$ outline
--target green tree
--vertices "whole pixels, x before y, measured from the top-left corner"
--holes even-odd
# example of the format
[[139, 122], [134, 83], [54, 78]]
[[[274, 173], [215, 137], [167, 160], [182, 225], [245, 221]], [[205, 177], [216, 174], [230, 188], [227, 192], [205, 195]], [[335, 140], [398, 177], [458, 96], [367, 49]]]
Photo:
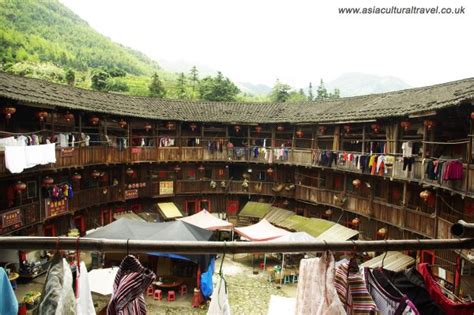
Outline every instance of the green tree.
[[192, 98], [194, 99], [196, 95], [195, 94], [196, 88], [199, 82], [199, 75], [198, 70], [196, 66], [193, 66], [190, 71], [190, 79], [192, 87]]
[[240, 91], [237, 86], [220, 72], [218, 72], [216, 77], [209, 76], [203, 79], [199, 83], [199, 91], [200, 95], [203, 100], [216, 101], [235, 101], [237, 95]]
[[303, 102], [307, 100], [307, 96], [304, 93], [302, 89], [301, 88], [298, 92], [294, 91], [289, 92], [289, 96], [286, 102], [291, 103]]
[[154, 73], [152, 77], [152, 81], [149, 86], [149, 95], [155, 97], [162, 98], [166, 95], [166, 91], [163, 86], [163, 85], [157, 73]]
[[308, 91], [308, 101], [312, 101], [314, 100], [313, 89], [311, 81], [309, 84]]
[[92, 75], [91, 80], [91, 88], [95, 90], [102, 91], [106, 90], [107, 86], [107, 80], [110, 76], [106, 71], [102, 70], [98, 70]]
[[328, 94], [327, 90], [324, 84], [324, 83], [322, 78], [320, 81], [320, 84], [317, 89], [317, 98], [318, 100], [322, 100], [327, 99], [329, 95]]
[[180, 74], [177, 80], [176, 90], [178, 99], [185, 99], [187, 95], [186, 92], [186, 78], [184, 74], [185, 73], [180, 73]]
[[285, 102], [289, 99], [290, 95], [289, 91], [291, 90], [291, 86], [281, 83], [277, 78], [277, 80], [272, 90], [270, 97], [273, 102]]
[[340, 90], [337, 88], [335, 88], [333, 92], [334, 93], [329, 93], [329, 98], [334, 99], [340, 98]]
[[74, 86], [75, 82], [75, 73], [72, 69], [68, 69], [65, 74], [65, 78], [68, 85]]
[[124, 92], [128, 92], [129, 91], [129, 87], [127, 83], [125, 82], [110, 78], [109, 78], [106, 83], [106, 88], [104, 88], [108, 91]]

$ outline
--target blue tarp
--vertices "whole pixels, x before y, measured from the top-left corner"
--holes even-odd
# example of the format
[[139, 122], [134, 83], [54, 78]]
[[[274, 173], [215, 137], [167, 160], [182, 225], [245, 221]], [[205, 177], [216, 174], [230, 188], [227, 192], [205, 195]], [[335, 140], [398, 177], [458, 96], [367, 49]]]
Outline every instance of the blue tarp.
[[201, 274], [201, 280], [200, 278], [201, 284], [201, 292], [203, 296], [207, 299], [208, 298], [212, 295], [213, 289], [213, 283], [212, 279], [214, 271], [215, 260], [215, 256], [211, 256], [210, 262], [208, 267], [206, 271]]

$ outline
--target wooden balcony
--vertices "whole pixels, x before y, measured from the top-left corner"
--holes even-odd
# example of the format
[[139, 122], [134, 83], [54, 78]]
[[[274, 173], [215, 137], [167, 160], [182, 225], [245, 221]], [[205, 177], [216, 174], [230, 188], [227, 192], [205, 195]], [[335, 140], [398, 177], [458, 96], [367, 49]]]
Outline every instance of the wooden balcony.
[[14, 231], [37, 223], [41, 221], [39, 201], [27, 204], [0, 211], [0, 224], [3, 222], [6, 226], [0, 226], [0, 234], [10, 233]]

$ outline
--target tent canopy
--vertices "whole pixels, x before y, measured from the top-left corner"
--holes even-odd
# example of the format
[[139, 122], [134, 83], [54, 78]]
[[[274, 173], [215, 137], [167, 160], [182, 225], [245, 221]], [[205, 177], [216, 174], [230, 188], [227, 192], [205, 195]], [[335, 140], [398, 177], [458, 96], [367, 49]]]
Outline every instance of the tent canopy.
[[203, 229], [185, 222], [177, 221], [157, 223], [153, 223], [142, 221], [132, 220], [121, 218], [89, 234], [88, 237], [93, 238], [121, 239], [140, 240], [180, 241], [206, 241], [210, 240], [212, 236], [212, 232]]
[[240, 235], [251, 241], [265, 241], [284, 236], [292, 233], [285, 230], [274, 226], [266, 220], [262, 219], [261, 221], [253, 225], [245, 227], [235, 228], [235, 231]]
[[180, 218], [183, 216], [181, 212], [173, 202], [168, 202], [164, 203], [159, 203], [157, 204], [159, 212], [163, 217], [166, 220], [174, 219], [176, 218]]
[[359, 234], [359, 231], [348, 228], [342, 225], [336, 223], [328, 229], [320, 234], [320, 235], [316, 237], [316, 240], [321, 241], [345, 241], [351, 239]]
[[233, 224], [227, 221], [217, 218], [206, 210], [202, 210], [202, 211], [190, 216], [178, 219], [179, 220], [207, 230], [213, 231], [218, 230], [227, 230], [233, 228]]
[[407, 269], [407, 268], [415, 263], [415, 259], [413, 257], [409, 256], [397, 251], [391, 251], [383, 254], [375, 257], [361, 264], [361, 267], [365, 267], [374, 268], [382, 266], [382, 259], [383, 261], [383, 268], [392, 271], [396, 272]]
[[293, 232], [295, 233], [290, 233], [280, 237], [269, 240], [269, 242], [301, 242], [314, 241], [317, 239], [305, 232]]
[[119, 220], [117, 219], [123, 218], [131, 220], [141, 221], [145, 221], [144, 219], [135, 213], [133, 212], [125, 212], [123, 213], [117, 213], [113, 215], [114, 220]]

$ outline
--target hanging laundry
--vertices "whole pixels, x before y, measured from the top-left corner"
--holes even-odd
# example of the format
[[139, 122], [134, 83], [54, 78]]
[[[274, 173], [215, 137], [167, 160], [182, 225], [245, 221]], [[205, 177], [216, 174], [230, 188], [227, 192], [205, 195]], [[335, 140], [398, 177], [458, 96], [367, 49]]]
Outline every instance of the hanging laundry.
[[[398, 292], [388, 292], [386, 289], [388, 281], [383, 277], [379, 276], [377, 277], [372, 273], [375, 271], [368, 268], [363, 269], [366, 285], [368, 290], [379, 310], [383, 314], [409, 314], [418, 315], [419, 313], [414, 304], [410, 301], [406, 295], [403, 295]], [[383, 281], [386, 283], [381, 283], [378, 281]]]
[[326, 252], [320, 258], [302, 259], [300, 263], [299, 275], [297, 291], [296, 306], [296, 314], [329, 314], [333, 315], [338, 314], [346, 314], [344, 307], [339, 298], [334, 284], [335, 268], [334, 258], [332, 253]]
[[407, 141], [402, 143], [402, 153], [403, 151], [402, 157], [412, 157], [413, 153], [413, 143], [411, 141]]
[[220, 277], [211, 297], [211, 301], [208, 310], [207, 315], [230, 315], [231, 311], [228, 299], [226, 282], [222, 276], [218, 276]]
[[62, 258], [59, 252], [56, 252], [52, 259], [45, 282], [38, 307], [34, 309], [33, 314], [38, 315], [54, 314], [57, 315], [71, 315], [76, 314], [76, 303], [73, 288], [73, 279], [70, 267], [66, 260]]
[[339, 297], [341, 301], [346, 307], [347, 314], [358, 314], [362, 315], [365, 314], [369, 315], [378, 313], [377, 306], [368, 292], [364, 279], [360, 271], [354, 272], [349, 270], [349, 262], [344, 262], [337, 265], [335, 277], [335, 286]]
[[142, 315], [147, 313], [145, 301], [143, 294], [148, 287], [149, 287], [156, 277], [156, 275], [150, 270], [142, 266], [138, 260], [133, 256], [130, 255], [123, 259], [121, 263], [114, 282], [113, 293], [107, 309], [107, 315]]
[[17, 300], [11, 284], [8, 278], [8, 276], [4, 268], [0, 266], [0, 314], [5, 315], [18, 315], [18, 302]]
[[443, 310], [432, 300], [424, 284], [423, 276], [414, 268], [410, 268], [410, 269], [397, 272], [386, 270], [382, 271], [383, 275], [402, 293], [407, 295], [409, 299], [413, 302], [418, 310], [421, 314], [440, 315], [445, 314]]
[[457, 303], [445, 296], [439, 285], [435, 280], [432, 275], [431, 269], [427, 263], [420, 263], [417, 268], [424, 280], [426, 288], [430, 295], [431, 299], [441, 307], [447, 315], [470, 315], [474, 314], [474, 302], [468, 303]]
[[94, 315], [96, 314], [89, 284], [89, 279], [87, 269], [85, 263], [81, 260], [77, 279], [76, 280], [78, 284], [78, 291], [76, 301], [76, 308], [77, 314], [84, 315]]
[[443, 172], [443, 179], [444, 181], [453, 180], [461, 180], [463, 175], [463, 164], [458, 160], [453, 160], [445, 163], [446, 164], [445, 168]]

